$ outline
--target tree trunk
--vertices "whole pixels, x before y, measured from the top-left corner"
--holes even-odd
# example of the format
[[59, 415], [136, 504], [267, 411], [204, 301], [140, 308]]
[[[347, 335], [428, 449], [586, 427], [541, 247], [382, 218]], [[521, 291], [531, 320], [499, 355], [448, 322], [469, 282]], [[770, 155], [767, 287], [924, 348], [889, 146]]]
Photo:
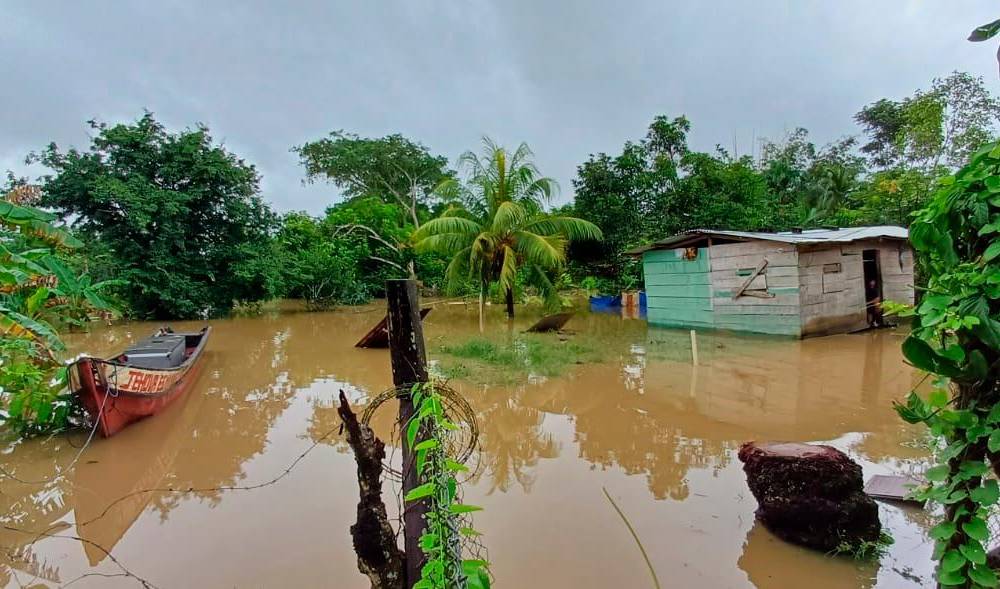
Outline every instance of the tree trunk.
[[479, 297], [479, 329], [480, 333], [484, 333], [485, 329], [484, 319], [485, 309], [485, 299], [487, 287], [485, 281], [481, 286]]
[[512, 288], [507, 288], [505, 293], [506, 311], [508, 318], [514, 318], [514, 297], [513, 293]]
[[350, 529], [359, 570], [368, 577], [373, 589], [403, 589], [406, 572], [404, 555], [398, 548], [394, 531], [389, 521], [385, 504], [382, 498], [382, 466], [385, 455], [384, 443], [375, 436], [371, 429], [360, 423], [351, 408], [343, 391], [340, 391], [340, 404], [337, 411], [341, 418], [347, 434], [346, 439], [355, 456], [360, 496], [357, 508], [357, 521]]
[[[398, 388], [407, 391], [415, 384], [427, 382], [426, 357], [416, 282], [412, 280], [386, 280], [386, 291], [388, 310], [388, 332], [393, 381]], [[419, 540], [426, 527], [427, 502], [423, 500], [406, 503], [403, 516], [404, 526], [404, 544], [406, 563], [407, 587], [412, 587], [420, 578], [425, 559]], [[404, 496], [420, 484], [413, 453], [404, 435], [402, 439], [402, 453], [403, 477], [402, 492]], [[415, 411], [409, 392], [399, 395], [399, 409], [397, 431], [404, 432]], [[415, 445], [422, 441], [423, 437], [420, 432], [414, 441]]]

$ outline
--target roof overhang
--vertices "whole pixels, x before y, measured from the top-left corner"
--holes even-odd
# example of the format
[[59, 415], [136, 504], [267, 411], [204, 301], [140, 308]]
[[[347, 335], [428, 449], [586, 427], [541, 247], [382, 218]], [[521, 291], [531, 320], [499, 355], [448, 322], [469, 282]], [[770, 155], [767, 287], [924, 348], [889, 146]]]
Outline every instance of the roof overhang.
[[897, 226], [872, 226], [866, 227], [808, 230], [770, 233], [766, 232], [751, 232], [699, 229], [690, 230], [647, 245], [630, 249], [624, 253], [628, 255], [637, 256], [647, 251], [661, 249], [673, 249], [691, 246], [713, 238], [723, 239], [728, 242], [760, 240], [799, 245], [846, 244], [864, 240], [881, 239], [900, 241], [908, 241], [908, 232], [906, 228]]

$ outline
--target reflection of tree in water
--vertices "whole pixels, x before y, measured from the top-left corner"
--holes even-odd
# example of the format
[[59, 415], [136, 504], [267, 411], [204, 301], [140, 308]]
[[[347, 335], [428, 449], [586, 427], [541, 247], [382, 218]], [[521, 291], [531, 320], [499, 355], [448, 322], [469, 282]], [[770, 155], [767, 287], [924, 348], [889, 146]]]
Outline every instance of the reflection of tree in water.
[[[45, 559], [41, 559], [28, 547], [9, 547], [3, 546], [5, 563], [0, 563], [0, 585], [9, 586], [12, 580], [18, 585], [23, 587], [28, 586], [32, 587], [41, 586], [35, 582], [40, 579], [51, 583], [58, 584], [62, 582], [59, 567], [51, 564]], [[18, 571], [31, 577], [30, 585], [25, 585], [23, 579], [18, 575]]]
[[[479, 433], [477, 446], [478, 468], [473, 480], [478, 481], [485, 475], [490, 479], [489, 493], [498, 490], [506, 492], [516, 483], [529, 492], [534, 480], [533, 471], [540, 459], [557, 457], [560, 447], [551, 434], [544, 432], [542, 425], [544, 414], [536, 409], [521, 404], [509, 389], [495, 388], [465, 394], [475, 411]], [[399, 433], [395, 425], [397, 406], [396, 401], [387, 401], [374, 415], [371, 425], [377, 436], [387, 442], [387, 454], [398, 456]], [[333, 401], [315, 400], [309, 426], [309, 437], [314, 441], [319, 441], [323, 435], [340, 424]], [[323, 441], [343, 453], [350, 451], [341, 435]], [[351, 404], [358, 414], [364, 412], [365, 400], [360, 399]]]
[[663, 411], [659, 408], [643, 408], [642, 398], [620, 396], [616, 401], [576, 416], [576, 439], [579, 444], [581, 457], [596, 465], [606, 468], [617, 465], [630, 475], [645, 474], [650, 491], [656, 499], [684, 500], [689, 493], [686, 477], [690, 469], [711, 468], [715, 474], [730, 463], [730, 443], [723, 440], [702, 438], [685, 433], [684, 427], [678, 424], [677, 415], [693, 410], [689, 408]]
[[544, 414], [535, 408], [520, 403], [518, 396], [503, 388], [487, 388], [473, 395], [470, 400], [476, 409], [480, 433], [479, 442], [481, 453], [480, 459], [485, 471], [478, 476], [490, 476], [489, 494], [497, 490], [505, 493], [516, 483], [527, 493], [535, 481], [534, 469], [541, 458], [555, 458], [559, 454], [560, 447], [551, 434], [543, 431]]
[[[775, 537], [760, 522], [755, 522], [747, 535], [738, 564], [739, 568], [745, 571], [751, 584], [756, 587], [805, 587], [816, 586], [818, 579], [843, 579], [848, 581], [842, 584], [830, 582], [829, 586], [839, 586], [863, 589], [871, 589], [875, 584], [879, 567], [879, 562], [858, 561], [847, 557], [832, 558], [828, 555], [791, 545]], [[837, 573], [833, 574], [833, 569], [838, 569]]]
[[[72, 486], [64, 488], [57, 482], [40, 485], [26, 485], [13, 480], [10, 476], [30, 481], [51, 479], [58, 475], [57, 465], [63, 462], [55, 459], [62, 450], [74, 450], [65, 438], [54, 438], [49, 440], [31, 442], [18, 448], [20, 456], [18, 461], [9, 460], [10, 455], [4, 456], [3, 467], [8, 475], [0, 473], [0, 525], [30, 530], [42, 530], [52, 528], [67, 516], [73, 503]], [[54, 583], [60, 583], [59, 568], [33, 552], [30, 545], [36, 536], [7, 530], [0, 530], [0, 586], [7, 586], [16, 579], [18, 584], [23, 583], [25, 574], [31, 577], [38, 577]]]
[[[204, 395], [198, 415], [209, 419], [198, 419], [177, 454], [171, 470], [158, 486], [176, 488], [229, 486], [238, 484], [247, 478], [242, 465], [265, 450], [269, 431], [277, 419], [289, 406], [294, 390], [288, 381], [285, 365], [289, 356], [286, 348], [292, 334], [288, 330], [274, 331], [275, 325], [262, 321], [259, 335], [239, 334], [239, 347], [230, 341], [212, 342], [227, 349], [239, 350], [237, 358], [227, 357], [226, 362], [207, 367], [212, 373], [202, 375], [200, 388]], [[185, 496], [178, 493], [154, 494], [151, 503], [160, 512], [161, 520], [165, 520], [169, 512], [185, 500]], [[222, 492], [216, 490], [200, 490], [193, 493], [213, 506], [220, 504]]]

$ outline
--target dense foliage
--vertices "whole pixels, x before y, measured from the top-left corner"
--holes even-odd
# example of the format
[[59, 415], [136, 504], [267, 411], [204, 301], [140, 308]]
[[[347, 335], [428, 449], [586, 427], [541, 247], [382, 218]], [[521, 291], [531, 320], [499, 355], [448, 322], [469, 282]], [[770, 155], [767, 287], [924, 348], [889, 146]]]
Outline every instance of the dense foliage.
[[88, 151], [60, 150], [54, 143], [34, 157], [53, 171], [45, 178], [43, 204], [59, 211], [85, 240], [99, 244], [113, 257], [113, 276], [125, 282], [120, 291], [133, 315], [141, 317], [191, 317], [224, 314], [238, 301], [254, 301], [273, 297], [278, 292], [277, 271], [270, 238], [277, 219], [258, 195], [259, 176], [255, 168], [214, 143], [205, 126], [171, 134], [148, 113], [134, 123], [109, 126], [91, 122], [96, 133]]
[[997, 575], [986, 563], [990, 534], [986, 519], [1000, 499], [998, 484], [988, 473], [1000, 464], [1000, 264], [1000, 143], [989, 143], [973, 155], [968, 166], [940, 181], [940, 188], [911, 225], [911, 240], [927, 271], [927, 292], [914, 314], [913, 330], [902, 347], [910, 363], [938, 377], [933, 391], [925, 397], [912, 392], [905, 405], [896, 407], [903, 418], [912, 423], [925, 422], [936, 439], [939, 464], [926, 472], [930, 484], [916, 496], [945, 505], [945, 520], [933, 528], [930, 535], [936, 540], [935, 557], [939, 561], [938, 578], [941, 585], [963, 587], [996, 587]]
[[316, 218], [303, 213], [289, 213], [283, 217], [276, 238], [283, 296], [304, 300], [311, 309], [322, 309], [337, 304], [359, 304], [384, 294], [384, 284], [387, 279], [407, 277], [411, 272], [420, 277], [425, 288], [432, 292], [442, 289], [445, 261], [438, 256], [417, 254], [408, 241], [415, 227], [399, 215], [399, 207], [372, 197], [357, 197], [328, 208], [323, 218]]
[[0, 340], [0, 423], [23, 435], [46, 432], [66, 428], [74, 411], [74, 404], [65, 390], [67, 370], [56, 355], [65, 349], [58, 333], [59, 327], [79, 327], [97, 314], [111, 314], [112, 307], [102, 294], [108, 283], [94, 283], [86, 276], [79, 276], [70, 271], [64, 259], [82, 244], [66, 231], [53, 225], [54, 216], [30, 206], [36, 200], [37, 189], [22, 185], [10, 191], [0, 203]]

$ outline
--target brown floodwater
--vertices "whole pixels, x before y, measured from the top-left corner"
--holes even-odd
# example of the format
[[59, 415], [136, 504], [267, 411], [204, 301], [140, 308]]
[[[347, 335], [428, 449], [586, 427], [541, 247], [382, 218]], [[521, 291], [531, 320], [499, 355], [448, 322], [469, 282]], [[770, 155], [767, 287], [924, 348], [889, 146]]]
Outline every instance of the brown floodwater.
[[[640, 550], [603, 492], [605, 488], [632, 523], [664, 587], [855, 588], [921, 587], [931, 583], [929, 516], [919, 509], [881, 504], [880, 516], [896, 542], [877, 563], [816, 554], [779, 541], [754, 521], [755, 504], [735, 454], [742, 441], [768, 439], [828, 442], [862, 463], [865, 475], [921, 472], [927, 453], [921, 431], [900, 422], [890, 407], [916, 384], [917, 377], [900, 356], [901, 333], [890, 330], [801, 341], [705, 332], [698, 335], [698, 365], [693, 364], [689, 332], [650, 328], [642, 320], [586, 313], [571, 320], [572, 335], [536, 335], [530, 340], [552, 350], [585, 350], [578, 364], [492, 368], [452, 357], [441, 349], [479, 336], [475, 307], [439, 304], [424, 322], [429, 356], [440, 371], [459, 375], [450, 384], [466, 396], [476, 413], [481, 437], [464, 500], [485, 507], [476, 517], [498, 587], [595, 588], [653, 587]], [[159, 416], [134, 425], [111, 439], [93, 441], [72, 464], [88, 432], [14, 444], [0, 451], [0, 466], [26, 484], [0, 474], [0, 586], [140, 587], [126, 570], [157, 587], [368, 587], [358, 570], [349, 535], [358, 495], [353, 458], [339, 430], [333, 401], [341, 388], [358, 408], [391, 385], [388, 352], [352, 346], [379, 318], [381, 305], [322, 313], [282, 312], [216, 321], [199, 379], [188, 395]], [[128, 323], [69, 337], [73, 352], [104, 355], [154, 330], [153, 323]], [[522, 331], [540, 313], [527, 310], [511, 326], [491, 307], [488, 336], [501, 345], [522, 342]], [[389, 436], [394, 406], [375, 416], [378, 433]], [[395, 483], [385, 483], [391, 511], [396, 509]]]

